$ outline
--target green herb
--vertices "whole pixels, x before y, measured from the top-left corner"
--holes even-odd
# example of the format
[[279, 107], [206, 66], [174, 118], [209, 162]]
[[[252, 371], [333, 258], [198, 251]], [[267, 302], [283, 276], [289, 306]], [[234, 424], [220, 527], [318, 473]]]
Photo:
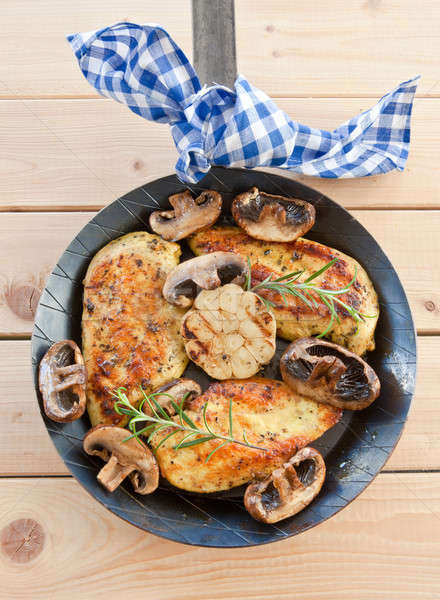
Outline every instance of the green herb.
[[321, 288], [312, 282], [335, 264], [339, 258], [335, 258], [307, 278], [303, 281], [298, 281], [300, 277], [304, 274], [304, 270], [299, 270], [274, 279], [272, 274], [256, 285], [251, 288], [251, 263], [248, 257], [248, 271], [245, 284], [247, 290], [252, 291], [261, 297], [268, 308], [272, 308], [277, 306], [259, 293], [263, 288], [280, 294], [285, 304], [288, 304], [287, 295], [298, 297], [303, 302], [311, 309], [318, 309], [318, 303], [312, 294], [315, 294], [324, 305], [329, 309], [330, 315], [330, 321], [326, 329], [316, 337], [320, 338], [324, 337], [332, 328], [335, 320], [339, 323], [341, 322], [337, 313], [337, 305], [343, 307], [355, 322], [357, 327], [358, 323], [362, 321], [366, 318], [375, 318], [376, 315], [372, 316], [365, 315], [343, 301], [338, 296], [349, 291], [356, 279], [357, 275], [357, 268], [355, 265], [355, 273], [352, 279], [345, 287], [335, 290]]
[[[204, 462], [208, 462], [215, 452], [230, 442], [265, 452], [266, 448], [250, 444], [246, 437], [245, 431], [243, 431], [243, 441], [234, 439], [232, 434], [233, 428], [232, 401], [229, 402], [229, 435], [226, 436], [215, 432], [208, 424], [206, 416], [208, 403], [204, 404], [202, 412], [205, 429], [198, 428], [183, 408], [186, 396], [182, 400], [180, 404], [176, 403], [172, 396], [162, 392], [148, 394], [141, 388], [143, 398], [138, 408], [133, 407], [127, 397], [125, 388], [119, 387], [113, 395], [117, 398], [114, 407], [117, 414], [129, 417], [128, 427], [132, 434], [123, 441], [135, 438], [139, 441], [141, 435], [147, 436], [147, 443], [151, 442], [153, 437], [162, 430], [172, 427], [173, 431], [163, 436], [153, 450], [155, 451], [167, 440], [179, 432], [186, 432], [186, 434], [174, 448], [177, 450], [194, 446], [214, 439], [223, 440], [206, 458]], [[171, 399], [170, 403], [176, 412], [178, 420], [174, 421], [157, 401], [155, 397], [159, 395], [167, 396]], [[151, 410], [152, 415], [145, 414], [142, 409], [146, 402]], [[139, 423], [149, 423], [144, 428], [138, 429]]]

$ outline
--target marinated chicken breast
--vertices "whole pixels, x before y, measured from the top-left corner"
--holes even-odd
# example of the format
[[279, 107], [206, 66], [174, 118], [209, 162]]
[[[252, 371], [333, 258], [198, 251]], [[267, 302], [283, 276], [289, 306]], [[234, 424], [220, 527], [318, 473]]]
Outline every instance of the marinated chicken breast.
[[[294, 242], [267, 242], [253, 239], [237, 227], [229, 226], [218, 226], [206, 231], [200, 232], [191, 237], [189, 243], [194, 254], [199, 255], [219, 251], [231, 251], [251, 260], [252, 268], [252, 285], [259, 283], [272, 273], [275, 278], [299, 270], [305, 270], [299, 281], [302, 281], [336, 257], [338, 261], [313, 282], [326, 289], [340, 289], [349, 284], [355, 273], [355, 268], [357, 264], [357, 278], [350, 290], [339, 298], [362, 313], [375, 318], [365, 318], [356, 329], [356, 324], [344, 308], [337, 307], [340, 323], [336, 322], [326, 337], [333, 342], [344, 346], [354, 353], [361, 355], [375, 348], [374, 333], [379, 313], [378, 299], [372, 283], [364, 269], [352, 258], [332, 248], [300, 237]], [[309, 307], [297, 297], [289, 296], [287, 306], [279, 294], [262, 290], [260, 293], [276, 304], [274, 311], [277, 323], [277, 335], [290, 341], [319, 334], [327, 328], [330, 318], [330, 310], [315, 294], [319, 309]]]
[[103, 424], [123, 425], [126, 421], [113, 410], [114, 397], [110, 394], [116, 388], [122, 386], [127, 388], [129, 396], [136, 404], [141, 398], [140, 384], [148, 391], [182, 374], [188, 362], [179, 328], [182, 316], [185, 311], [168, 303], [162, 296], [162, 288], [167, 275], [178, 262], [181, 252], [179, 244], [164, 241], [158, 236], [143, 232], [134, 232], [112, 241], [98, 252], [90, 263], [84, 282], [82, 330], [82, 348], [88, 375], [87, 382], [87, 408], [92, 425]]
[[[342, 410], [295, 395], [285, 383], [260, 377], [244, 380], [232, 380], [211, 384], [204, 394], [187, 403], [186, 412], [198, 427], [204, 428], [202, 411], [204, 404], [208, 403], [206, 413], [207, 422], [211, 429], [223, 435], [229, 434], [229, 404], [232, 400], [233, 438], [242, 441], [244, 432], [249, 443], [267, 449], [259, 450], [231, 443], [220, 449], [205, 463], [207, 456], [222, 442], [217, 439], [189, 447], [175, 450], [175, 445], [186, 435], [179, 431], [160, 446], [156, 454], [162, 476], [175, 486], [188, 491], [204, 493], [217, 492], [241, 485], [254, 478], [267, 475], [280, 466], [299, 450], [317, 438], [340, 420]], [[155, 445], [173, 429], [169, 428], [158, 432], [151, 442]]]

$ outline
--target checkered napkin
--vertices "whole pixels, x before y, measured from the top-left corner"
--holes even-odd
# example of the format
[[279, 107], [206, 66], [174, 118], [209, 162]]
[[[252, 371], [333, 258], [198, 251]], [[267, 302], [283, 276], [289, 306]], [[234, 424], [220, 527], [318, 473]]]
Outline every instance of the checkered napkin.
[[124, 22], [92, 32], [71, 35], [67, 38], [75, 53], [84, 76], [99, 93], [127, 105], [132, 111], [146, 119], [169, 124], [179, 155], [176, 167], [177, 176], [184, 182], [197, 183], [209, 170], [211, 165], [253, 167], [268, 166], [286, 169], [307, 175], [329, 178], [360, 177], [388, 172], [393, 169], [403, 170], [408, 156], [411, 111], [418, 77], [403, 83], [386, 95], [372, 108], [354, 117], [331, 132], [309, 127], [292, 120], [267, 95], [247, 81], [246, 77], [238, 76], [233, 90], [221, 85], [202, 86], [194, 69], [182, 51], [164, 29], [156, 25], [138, 25]]

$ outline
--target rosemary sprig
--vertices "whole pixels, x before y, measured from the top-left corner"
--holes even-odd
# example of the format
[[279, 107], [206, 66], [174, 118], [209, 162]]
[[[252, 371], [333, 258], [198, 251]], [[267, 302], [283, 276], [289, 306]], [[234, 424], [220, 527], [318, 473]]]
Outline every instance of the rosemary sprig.
[[338, 296], [348, 292], [355, 281], [357, 276], [357, 266], [355, 266], [355, 273], [352, 279], [345, 287], [335, 290], [325, 289], [316, 285], [312, 282], [339, 261], [336, 257], [317, 271], [311, 274], [308, 278], [303, 281], [298, 281], [300, 277], [304, 274], [304, 270], [299, 270], [274, 279], [272, 274], [256, 285], [251, 288], [251, 263], [248, 256], [248, 271], [245, 284], [246, 289], [255, 293], [262, 299], [268, 308], [272, 308], [276, 306], [274, 303], [259, 294], [259, 290], [266, 289], [280, 294], [285, 304], [288, 304], [287, 295], [298, 297], [302, 301], [310, 308], [318, 309], [318, 303], [312, 294], [315, 294], [325, 306], [329, 309], [330, 315], [330, 320], [328, 326], [317, 337], [322, 339], [332, 328], [335, 320], [340, 323], [336, 305], [343, 307], [355, 322], [358, 330], [358, 323], [365, 320], [365, 318], [375, 318], [376, 315], [370, 316], [362, 313], [339, 298]]
[[[199, 429], [183, 408], [186, 397], [183, 398], [181, 404], [176, 403], [172, 396], [161, 392], [148, 394], [141, 388], [143, 397], [138, 408], [134, 407], [127, 398], [126, 389], [120, 386], [113, 395], [117, 398], [114, 407], [117, 414], [129, 417], [128, 427], [131, 433], [124, 441], [135, 438], [139, 441], [141, 435], [147, 436], [147, 443], [151, 443], [153, 437], [162, 430], [172, 427], [173, 431], [163, 436], [154, 448], [155, 452], [167, 440], [180, 431], [187, 433], [173, 449], [177, 450], [193, 446], [216, 439], [222, 440], [222, 443], [212, 450], [204, 461], [208, 462], [215, 452], [229, 443], [233, 443], [258, 450], [266, 451], [268, 449], [248, 443], [245, 431], [243, 431], [243, 441], [234, 439], [233, 432], [232, 400], [229, 401], [229, 435], [226, 436], [215, 432], [208, 424], [206, 416], [208, 401], [203, 405], [202, 412], [205, 429]], [[155, 399], [156, 395], [168, 396], [178, 418], [177, 422], [172, 419]], [[145, 414], [142, 409], [146, 402], [151, 410], [152, 415]], [[141, 423], [149, 423], [141, 429], [136, 428]]]

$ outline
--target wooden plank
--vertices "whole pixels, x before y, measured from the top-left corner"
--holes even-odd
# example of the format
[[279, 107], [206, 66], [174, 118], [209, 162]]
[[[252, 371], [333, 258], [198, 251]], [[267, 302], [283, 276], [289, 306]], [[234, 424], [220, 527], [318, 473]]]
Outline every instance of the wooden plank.
[[419, 94], [431, 96], [440, 94], [440, 82], [438, 74], [438, 57], [440, 53], [440, 33], [439, 28], [440, 8], [437, 0], [391, 0], [384, 2], [377, 0], [316, 0], [312, 3], [306, 0], [275, 0], [258, 6], [256, 11], [254, 0], [239, 0], [236, 4], [237, 51], [239, 72], [247, 76], [252, 83], [270, 95], [281, 96], [370, 96], [383, 95], [398, 83], [420, 73], [424, 75], [419, 88]]
[[[33, 313], [38, 295], [38, 290], [42, 289], [45, 278], [66, 246], [83, 225], [92, 217], [92, 213], [4, 213], [0, 220], [0, 242], [3, 249], [2, 261], [0, 265], [0, 335], [16, 335], [31, 334]], [[440, 271], [437, 267], [437, 256], [440, 251], [440, 211], [353, 211], [353, 215], [362, 222], [382, 246], [396, 267], [408, 295], [417, 329], [422, 333], [440, 333]]]
[[74, 236], [91, 218], [91, 213], [30, 213], [24, 214], [10, 213], [0, 216], [0, 242], [2, 249], [2, 259], [0, 267], [0, 335], [18, 335], [29, 334], [32, 329], [34, 316], [40, 294], [47, 276], [51, 271], [59, 257]]
[[436, 259], [436, 247], [439, 242], [440, 220], [440, 211], [352, 211], [353, 215], [363, 224], [381, 246], [396, 269], [406, 292], [411, 308], [416, 328], [421, 333], [438, 333], [440, 329], [440, 270], [437, 266]]
[[[270, 95], [291, 96], [383, 95], [397, 83], [421, 72], [420, 93], [428, 95], [439, 95], [438, 60], [440, 46], [438, 25], [439, 7], [436, 0], [394, 0], [384, 3], [377, 0], [337, 0], [330, 3], [325, 0], [306, 1], [274, 0], [255, 9], [254, 0], [238, 0], [236, 4], [237, 51], [240, 71]], [[191, 55], [190, 1], [169, 0], [161, 3], [138, 0], [96, 2], [59, 0], [55, 11], [53, 0], [35, 0], [26, 3], [26, 13], [24, 18], [21, 4], [13, 0], [2, 0], [0, 54], [9, 58], [0, 65], [0, 93], [5, 97], [18, 94], [28, 96], [93, 96], [94, 92], [81, 75], [65, 38], [66, 33], [92, 30], [124, 19], [138, 23], [155, 22], [162, 24], [181, 46], [187, 55]], [[18, 40], [22, 41], [20, 51], [16, 50]]]
[[[0, 341], [0, 381], [2, 381], [2, 394], [1, 403], [3, 417], [0, 421], [0, 475], [24, 475], [67, 474], [68, 471], [59, 457], [48, 436], [40, 415], [34, 391], [30, 365], [30, 350], [28, 341]], [[408, 420], [401, 441], [386, 466], [388, 470], [440, 469], [440, 441], [438, 433], [440, 429], [440, 373], [438, 367], [438, 357], [440, 353], [440, 337], [421, 337], [419, 341], [419, 368], [416, 393]], [[23, 457], [25, 460], [17, 460], [17, 456]]]
[[73, 479], [1, 480], [0, 485], [0, 535], [5, 536], [14, 521], [28, 519], [23, 530], [28, 537], [26, 547], [14, 552], [24, 542], [23, 535], [0, 552], [0, 566], [2, 573], [2, 598], [75, 600], [84, 598], [95, 600], [137, 597], [166, 600], [178, 598], [232, 600], [247, 598], [257, 600], [290, 600], [293, 596], [308, 600], [351, 600], [356, 597], [365, 600], [430, 600], [440, 597], [440, 474], [383, 474], [357, 499], [332, 519], [307, 532], [285, 541], [253, 548], [225, 550], [192, 547], [166, 541], [143, 532], [117, 518], [96, 502]]
[[25, 210], [31, 208], [57, 209], [71, 207], [75, 210], [100, 208], [131, 189], [141, 185], [146, 181], [170, 174], [177, 156], [168, 127], [146, 121], [133, 114], [125, 107], [110, 100], [30, 101], [0, 101], [0, 118], [2, 125], [0, 136], [1, 145], [0, 178], [0, 210]]
[[74, 96], [93, 97], [98, 95], [86, 81], [79, 70], [76, 59], [65, 38], [67, 34], [94, 30], [122, 21], [138, 23], [160, 23], [171, 33], [176, 41], [191, 59], [191, 21], [190, 0], [167, 0], [167, 2], [156, 2], [141, 0], [127, 0], [123, 3], [117, 0], [108, 0], [91, 3], [87, 0], [59, 0], [55, 3], [51, 0], [34, 0], [25, 3], [25, 7], [14, 0], [2, 0], [2, 17], [0, 23], [0, 55], [8, 58], [0, 63], [0, 95], [4, 97], [27, 96], [52, 97], [70, 97]]
[[[0, 101], [0, 210], [66, 210], [97, 209], [130, 190], [148, 181], [173, 172], [177, 156], [168, 127], [143, 120], [121, 105], [109, 100], [97, 100], [31, 101]], [[436, 141], [440, 134], [440, 100], [429, 99], [416, 101], [413, 118], [412, 145], [407, 169], [402, 173], [394, 172], [386, 175], [348, 180], [328, 180], [306, 177], [298, 178], [304, 183], [320, 190], [348, 208], [436, 208], [440, 207], [440, 172], [437, 166]], [[342, 101], [334, 99], [281, 99], [278, 105], [294, 118], [309, 125], [331, 129], [373, 104], [371, 99], [351, 99]], [[298, 177], [286, 171], [277, 170], [273, 172], [289, 177]]]

